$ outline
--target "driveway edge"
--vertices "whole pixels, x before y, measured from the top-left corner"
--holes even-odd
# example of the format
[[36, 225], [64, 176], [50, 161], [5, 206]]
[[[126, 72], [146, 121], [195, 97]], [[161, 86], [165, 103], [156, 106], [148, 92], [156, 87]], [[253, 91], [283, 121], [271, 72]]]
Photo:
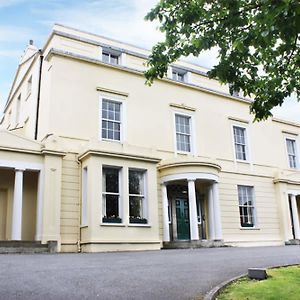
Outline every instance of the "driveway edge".
[[[216, 298], [223, 289], [230, 284], [235, 281], [243, 277], [247, 276], [247, 272], [243, 274], [239, 275], [223, 282], [219, 284], [212, 289], [204, 296], [203, 300], [215, 300]], [[300, 266], [300, 264], [296, 263], [297, 264], [290, 264], [278, 265], [274, 266], [266, 267], [267, 270], [272, 269], [284, 267], [295, 266]]]

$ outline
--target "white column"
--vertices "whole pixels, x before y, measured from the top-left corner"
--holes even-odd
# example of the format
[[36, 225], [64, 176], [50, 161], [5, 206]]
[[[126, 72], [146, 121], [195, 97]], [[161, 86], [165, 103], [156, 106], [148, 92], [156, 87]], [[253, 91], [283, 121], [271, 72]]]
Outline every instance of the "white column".
[[14, 193], [13, 200], [12, 221], [12, 235], [11, 239], [14, 240], [21, 240], [22, 236], [22, 213], [23, 191], [23, 174], [24, 170], [15, 170], [15, 176]]
[[193, 180], [188, 180], [188, 189], [189, 205], [190, 225], [190, 236], [191, 240], [199, 240], [198, 222], [197, 217], [197, 207], [196, 200], [195, 185], [195, 181]]
[[167, 192], [167, 188], [165, 184], [162, 184], [161, 189], [162, 187], [162, 193], [163, 211], [163, 241], [168, 242], [170, 241], [169, 222], [168, 209], [168, 201]]
[[36, 230], [35, 239], [36, 241], [40, 241], [41, 240], [42, 230], [42, 224], [43, 200], [43, 184], [44, 178], [42, 170], [39, 173], [38, 179], [37, 198], [36, 217]]
[[209, 231], [209, 235], [208, 239], [210, 240], [214, 240], [215, 238], [215, 232], [214, 209], [213, 193], [213, 189], [212, 186], [213, 185], [209, 186], [208, 197], [208, 217]]
[[297, 207], [296, 196], [292, 194], [291, 197], [292, 216], [293, 220], [294, 230], [295, 235], [295, 239], [300, 239], [300, 229], [299, 220], [298, 211]]
[[221, 217], [220, 212], [219, 193], [219, 187], [217, 182], [214, 182], [212, 186], [213, 202], [214, 217], [215, 231], [215, 239], [217, 240], [221, 240], [222, 238], [222, 232]]

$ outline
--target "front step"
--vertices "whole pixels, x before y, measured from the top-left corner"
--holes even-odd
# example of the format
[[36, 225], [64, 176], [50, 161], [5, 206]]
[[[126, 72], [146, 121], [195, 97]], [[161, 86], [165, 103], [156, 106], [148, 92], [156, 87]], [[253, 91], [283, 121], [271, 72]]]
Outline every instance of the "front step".
[[286, 242], [285, 241], [285, 245], [300, 245], [300, 239], [293, 239], [291, 240], [290, 240]]
[[15, 254], [20, 253], [24, 254], [26, 253], [30, 254], [39, 253], [49, 253], [56, 252], [54, 247], [53, 246], [53, 242], [50, 242], [46, 244], [43, 244], [39, 241], [0, 241], [0, 254]]
[[188, 249], [205, 248], [224, 247], [225, 247], [224, 242], [223, 240], [201, 240], [197, 241], [179, 241], [163, 242], [163, 249]]

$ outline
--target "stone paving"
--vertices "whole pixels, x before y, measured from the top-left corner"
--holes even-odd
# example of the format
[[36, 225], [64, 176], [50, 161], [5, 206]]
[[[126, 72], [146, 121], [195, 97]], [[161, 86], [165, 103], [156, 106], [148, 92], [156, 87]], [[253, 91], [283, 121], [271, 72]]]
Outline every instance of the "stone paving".
[[14, 255], [6, 254], [0, 255], [0, 299], [129, 299], [192, 299], [201, 297], [213, 287], [228, 279], [247, 272], [248, 267], [266, 267], [280, 265], [300, 263], [300, 246], [284, 246], [280, 247], [226, 248], [183, 250], [172, 250], [133, 252], [82, 254], [56, 254]]

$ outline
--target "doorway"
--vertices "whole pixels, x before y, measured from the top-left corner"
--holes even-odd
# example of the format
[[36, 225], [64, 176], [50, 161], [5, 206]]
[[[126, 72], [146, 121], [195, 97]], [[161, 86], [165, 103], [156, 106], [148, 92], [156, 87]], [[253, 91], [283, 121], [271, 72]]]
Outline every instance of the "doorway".
[[180, 198], [176, 198], [175, 202], [176, 204], [176, 212], [177, 232], [177, 239], [180, 240], [189, 240], [190, 238], [190, 230], [189, 213], [189, 209], [188, 200], [186, 199]]

